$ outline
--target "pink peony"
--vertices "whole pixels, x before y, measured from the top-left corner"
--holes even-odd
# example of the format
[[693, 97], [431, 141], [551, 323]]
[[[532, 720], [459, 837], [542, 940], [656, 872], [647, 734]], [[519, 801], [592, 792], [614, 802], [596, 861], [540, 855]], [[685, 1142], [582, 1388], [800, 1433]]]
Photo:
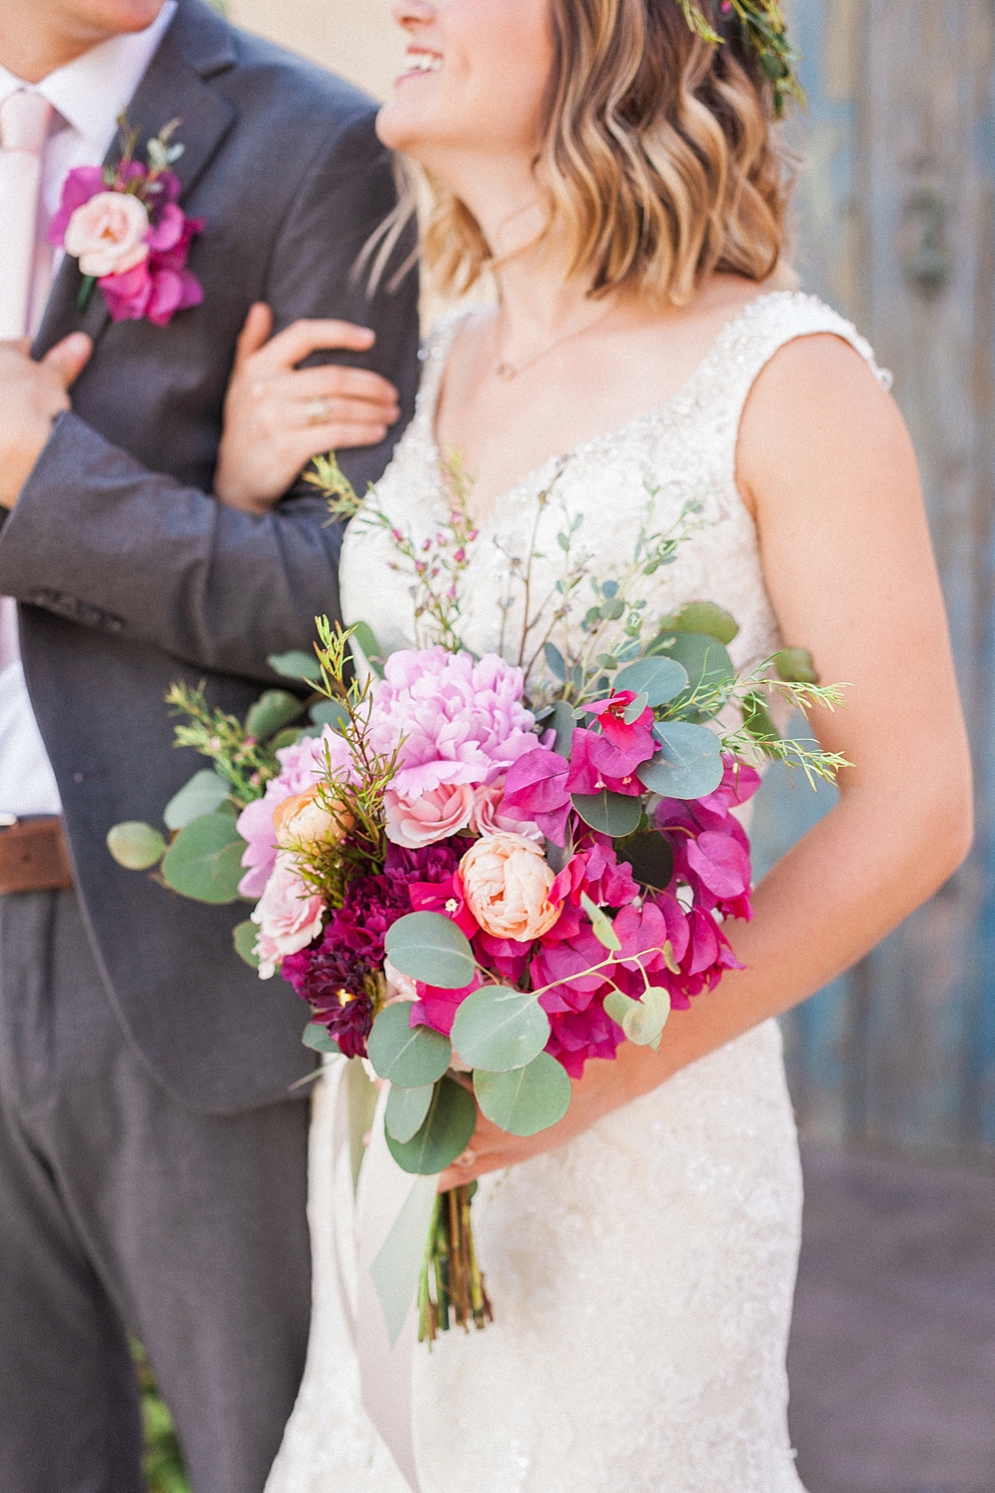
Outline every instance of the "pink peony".
[[400, 765], [391, 788], [409, 803], [445, 784], [490, 784], [516, 760], [535, 746], [534, 717], [522, 704], [523, 674], [492, 653], [475, 662], [469, 653], [450, 654], [440, 646], [425, 650], [400, 650], [386, 661], [384, 679], [374, 683], [370, 741], [375, 750], [387, 756], [400, 749]]
[[251, 915], [251, 920], [260, 927], [254, 950], [259, 959], [259, 976], [263, 979], [271, 978], [283, 957], [304, 949], [321, 932], [323, 917], [323, 898], [310, 892], [298, 878], [292, 855], [280, 852], [261, 898]]
[[418, 849], [457, 834], [469, 825], [474, 805], [474, 791], [468, 784], [450, 785], [445, 783], [412, 800], [389, 788], [385, 795], [386, 835], [394, 843], [410, 849]]
[[148, 255], [149, 216], [145, 205], [134, 194], [112, 191], [97, 192], [74, 210], [66, 225], [64, 243], [66, 253], [78, 259], [81, 274], [98, 277], [121, 274], [140, 264]]
[[272, 814], [276, 806], [288, 798], [308, 792], [324, 772], [327, 759], [334, 773], [349, 774], [352, 768], [352, 758], [347, 743], [327, 725], [319, 737], [307, 737], [295, 744], [278, 750], [276, 754], [281, 766], [281, 772], [267, 784], [264, 796], [247, 805], [237, 820], [238, 833], [248, 842], [241, 863], [248, 873], [240, 880], [238, 891], [243, 897], [256, 898], [262, 895], [276, 860], [277, 840]]
[[459, 872], [468, 906], [484, 932], [497, 938], [521, 942], [534, 940], [550, 929], [559, 917], [560, 903], [550, 901], [550, 892], [555, 878], [542, 850], [535, 842], [520, 835], [503, 832], [479, 839], [461, 859]]

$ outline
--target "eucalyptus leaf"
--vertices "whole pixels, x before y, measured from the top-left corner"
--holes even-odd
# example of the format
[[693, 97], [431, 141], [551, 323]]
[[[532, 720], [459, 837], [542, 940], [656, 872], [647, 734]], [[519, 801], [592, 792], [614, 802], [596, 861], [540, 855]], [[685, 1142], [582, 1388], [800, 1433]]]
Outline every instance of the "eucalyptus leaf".
[[406, 1143], [399, 1142], [387, 1130], [386, 1143], [396, 1162], [405, 1172], [422, 1175], [433, 1175], [444, 1170], [465, 1150], [476, 1128], [477, 1110], [472, 1094], [461, 1084], [445, 1075], [435, 1086], [425, 1119], [413, 1137]]
[[341, 733], [343, 726], [348, 723], [349, 715], [344, 705], [337, 701], [329, 700], [322, 700], [313, 705], [309, 711], [309, 718], [312, 723], [323, 727], [327, 725]]
[[689, 683], [687, 673], [675, 659], [664, 657], [645, 657], [636, 660], [620, 670], [614, 682], [614, 688], [646, 693], [648, 706], [654, 707], [664, 704], [685, 689]]
[[388, 1096], [384, 1117], [386, 1133], [397, 1142], [406, 1143], [413, 1138], [424, 1122], [433, 1096], [435, 1086], [433, 1082], [417, 1087], [392, 1087]]
[[556, 735], [553, 749], [560, 755], [569, 759], [573, 733], [576, 725], [576, 721], [573, 708], [565, 701], [559, 699], [553, 706], [549, 723], [555, 731]]
[[609, 1017], [622, 1027], [626, 1037], [636, 1045], [654, 1045], [658, 1040], [672, 1008], [668, 991], [651, 985], [639, 1000], [635, 1000], [617, 990], [613, 990], [605, 997], [604, 1008]]
[[297, 744], [305, 735], [315, 735], [320, 734], [316, 728], [309, 731], [290, 727], [279, 732], [268, 744], [269, 748], [275, 752], [288, 746]]
[[236, 952], [243, 961], [255, 970], [259, 968], [259, 957], [254, 951], [259, 929], [250, 919], [238, 924], [232, 931], [232, 941]]
[[684, 722], [666, 721], [655, 725], [654, 733], [661, 743], [661, 750], [652, 758], [638, 767], [637, 776], [644, 787], [662, 796], [686, 800], [703, 797], [717, 788], [722, 779], [724, 769], [719, 739], [709, 728]]
[[581, 904], [591, 921], [593, 932], [598, 941], [607, 949], [612, 952], [618, 952], [621, 948], [621, 942], [614, 928], [611, 920], [603, 910], [597, 906], [586, 892], [581, 891]]
[[571, 803], [582, 820], [592, 828], [611, 837], [622, 837], [631, 833], [637, 828], [641, 817], [641, 803], [638, 797], [618, 794], [603, 789], [600, 793], [591, 795], [571, 794]]
[[169, 830], [180, 830], [195, 819], [217, 810], [228, 798], [230, 790], [229, 786], [214, 769], [201, 769], [168, 801], [163, 813], [163, 820]]
[[386, 952], [397, 969], [415, 979], [439, 988], [460, 989], [468, 985], [473, 977], [476, 965], [470, 942], [453, 921], [443, 915], [431, 912], [415, 912], [401, 917], [388, 930], [385, 940]]
[[661, 632], [688, 632], [708, 635], [725, 645], [733, 641], [739, 631], [739, 626], [730, 613], [713, 602], [688, 602], [676, 612], [661, 619], [659, 626]]
[[452, 1055], [451, 1044], [445, 1036], [426, 1026], [410, 1027], [411, 1002], [399, 1000], [381, 1010], [373, 1024], [367, 1043], [369, 1060], [379, 1077], [387, 1079], [397, 1087], [418, 1087], [434, 1083], [449, 1067]]
[[340, 1054], [341, 1050], [338, 1043], [331, 1036], [324, 1024], [313, 1021], [306, 1026], [302, 1035], [302, 1044], [310, 1049], [321, 1053]]
[[798, 647], [789, 647], [779, 651], [774, 657], [774, 664], [779, 677], [785, 682], [796, 682], [815, 685], [819, 684], [819, 676], [815, 668], [811, 653], [807, 649]]
[[731, 683], [735, 676], [735, 670], [728, 652], [721, 642], [706, 634], [687, 632], [677, 632], [665, 644], [664, 653], [682, 665], [688, 677], [688, 687], [690, 691], [719, 688]]
[[468, 995], [457, 1010], [451, 1034], [452, 1046], [469, 1067], [501, 1072], [523, 1067], [542, 1051], [549, 1039], [550, 1027], [548, 1018], [534, 996], [499, 986], [484, 986]]
[[321, 677], [320, 665], [315, 655], [301, 650], [292, 650], [284, 653], [269, 656], [267, 661], [271, 669], [280, 676], [295, 679], [303, 679], [313, 683], [319, 681]]
[[635, 699], [628, 704], [623, 713], [624, 724], [631, 725], [637, 721], [647, 707], [648, 703], [648, 692], [644, 690], [636, 695]]
[[138, 821], [128, 821], [112, 826], [106, 837], [106, 844], [111, 855], [116, 862], [126, 869], [137, 871], [150, 869], [160, 860], [166, 848], [165, 839], [159, 831], [149, 824]]
[[550, 670], [559, 681], [564, 681], [566, 677], [566, 665], [560, 650], [551, 642], [546, 642], [544, 649], [545, 661]]
[[238, 898], [238, 883], [243, 874], [241, 858], [246, 846], [229, 814], [214, 813], [200, 816], [184, 827], [170, 847], [163, 861], [162, 874], [168, 885], [178, 892], [192, 899], [213, 904], [231, 903]]
[[288, 725], [302, 714], [304, 707], [299, 699], [285, 691], [273, 689], [265, 692], [250, 708], [245, 719], [246, 733], [259, 741], [265, 742], [277, 732]]
[[615, 847], [618, 861], [629, 863], [634, 880], [643, 888], [659, 891], [665, 890], [673, 877], [674, 855], [670, 842], [663, 833], [655, 829], [638, 831], [623, 841], [617, 843]]
[[545, 1052], [541, 1052], [524, 1068], [503, 1072], [494, 1072], [478, 1069], [474, 1072], [473, 1082], [477, 1101], [483, 1114], [504, 1131], [517, 1136], [529, 1136], [556, 1124], [568, 1111], [572, 1097], [572, 1087], [568, 1076], [560, 1063]]

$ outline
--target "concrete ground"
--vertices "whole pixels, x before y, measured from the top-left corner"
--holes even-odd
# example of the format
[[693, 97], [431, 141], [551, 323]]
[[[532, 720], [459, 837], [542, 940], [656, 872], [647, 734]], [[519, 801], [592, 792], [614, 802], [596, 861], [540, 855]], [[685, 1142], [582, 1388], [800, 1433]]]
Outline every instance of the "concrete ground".
[[995, 1493], [995, 1175], [809, 1148], [804, 1151], [806, 1182], [805, 1229], [789, 1358], [792, 1392], [790, 1419], [800, 1475], [810, 1493]]

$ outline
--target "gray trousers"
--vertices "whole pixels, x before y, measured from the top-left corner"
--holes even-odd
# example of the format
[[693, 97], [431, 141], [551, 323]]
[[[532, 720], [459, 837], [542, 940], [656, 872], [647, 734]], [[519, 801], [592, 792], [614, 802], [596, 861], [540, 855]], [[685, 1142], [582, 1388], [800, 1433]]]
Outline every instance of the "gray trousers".
[[0, 1490], [4, 1493], [141, 1493], [138, 1399], [125, 1334], [135, 1332], [145, 1344], [177, 1426], [195, 1493], [260, 1493], [296, 1394], [304, 1364], [310, 1309], [310, 1259], [305, 1212], [308, 1103], [297, 1100], [220, 1118], [192, 1112], [164, 1093], [128, 1043], [107, 1000], [72, 891], [0, 896]]

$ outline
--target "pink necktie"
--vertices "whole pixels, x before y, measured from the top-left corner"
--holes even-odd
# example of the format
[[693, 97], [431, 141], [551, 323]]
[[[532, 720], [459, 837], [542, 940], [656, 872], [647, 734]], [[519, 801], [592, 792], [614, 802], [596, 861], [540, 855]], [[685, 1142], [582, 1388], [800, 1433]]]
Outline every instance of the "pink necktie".
[[19, 338], [27, 334], [38, 233], [38, 208], [42, 169], [42, 154], [53, 109], [40, 94], [19, 89], [0, 104], [0, 339]]

